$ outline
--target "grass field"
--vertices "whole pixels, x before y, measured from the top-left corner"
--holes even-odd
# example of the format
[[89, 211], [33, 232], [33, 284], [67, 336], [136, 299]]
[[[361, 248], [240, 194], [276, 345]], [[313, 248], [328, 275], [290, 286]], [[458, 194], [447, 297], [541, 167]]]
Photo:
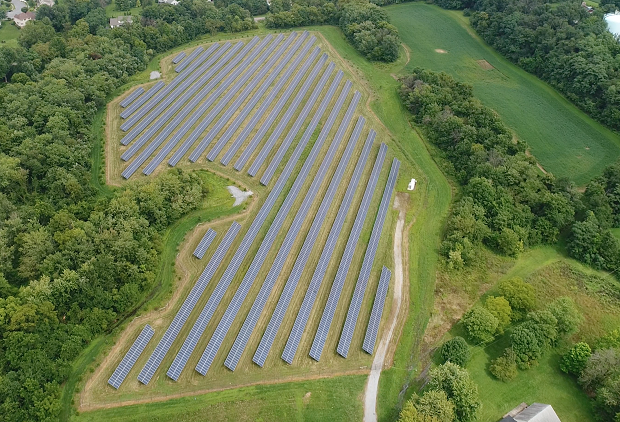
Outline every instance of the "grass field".
[[[386, 7], [393, 24], [397, 26], [401, 37], [411, 50], [411, 59], [407, 69], [419, 66], [436, 71], [445, 71], [459, 80], [473, 85], [475, 95], [486, 105], [496, 110], [517, 136], [528, 143], [532, 153], [546, 170], [556, 175], [569, 177], [580, 185], [584, 185], [620, 156], [620, 137], [605, 128], [584, 114], [549, 86], [506, 60], [483, 42], [474, 32], [461, 12], [451, 12], [423, 3], [414, 2]], [[493, 67], [487, 70], [479, 62], [484, 60]]]
[[84, 413], [74, 419], [78, 422], [124, 422], [149, 420], [154, 422], [173, 421], [189, 422], [210, 420], [217, 421], [335, 421], [345, 421], [360, 420], [362, 416], [361, 409], [358, 403], [362, 393], [365, 376], [348, 376], [337, 378], [282, 384], [258, 386], [222, 391], [204, 395], [169, 400], [159, 403], [131, 406], [94, 412]]
[[0, 43], [9, 47], [17, 47], [18, 43], [18, 39], [20, 32], [19, 28], [10, 22], [4, 21], [0, 27]]
[[112, 1], [105, 7], [106, 17], [111, 18], [121, 16], [133, 16], [134, 19], [139, 18], [142, 8], [140, 7], [134, 7], [127, 11], [122, 11], [117, 9], [114, 1]]

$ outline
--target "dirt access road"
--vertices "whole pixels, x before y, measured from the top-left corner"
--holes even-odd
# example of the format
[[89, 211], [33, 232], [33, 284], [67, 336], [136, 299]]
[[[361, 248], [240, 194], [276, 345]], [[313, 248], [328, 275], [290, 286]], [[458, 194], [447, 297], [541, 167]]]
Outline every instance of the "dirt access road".
[[392, 304], [391, 318], [388, 322], [390, 328], [385, 333], [381, 340], [374, 357], [364, 396], [364, 422], [377, 422], [376, 404], [380, 374], [383, 368], [386, 356], [395, 328], [397, 324], [401, 306], [403, 293], [403, 252], [402, 244], [406, 211], [406, 207], [400, 207], [396, 202], [393, 208], [400, 208], [394, 239], [394, 293]]

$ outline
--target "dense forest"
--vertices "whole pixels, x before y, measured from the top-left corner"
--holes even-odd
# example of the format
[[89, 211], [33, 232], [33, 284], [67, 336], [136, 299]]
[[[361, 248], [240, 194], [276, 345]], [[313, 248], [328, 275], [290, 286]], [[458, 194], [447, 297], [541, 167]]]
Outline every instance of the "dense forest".
[[402, 79], [401, 97], [416, 123], [422, 126], [429, 141], [438, 147], [445, 160], [447, 169], [462, 186], [462, 195], [455, 205], [448, 222], [447, 233], [442, 246], [442, 252], [452, 267], [459, 267], [470, 264], [476, 260], [479, 245], [484, 244], [506, 255], [515, 256], [529, 247], [540, 244], [554, 244], [563, 234], [567, 239], [568, 252], [574, 257], [594, 267], [615, 271], [620, 266], [620, 242], [608, 229], [620, 226], [620, 163], [607, 168], [602, 176], [590, 182], [581, 194], [570, 181], [542, 173], [536, 166], [534, 158], [526, 155], [524, 142], [512, 138], [512, 133], [495, 112], [473, 97], [471, 86], [456, 81], [447, 74], [417, 69], [412, 74]]
[[397, 29], [389, 23], [388, 14], [375, 4], [365, 0], [358, 0], [334, 2], [326, 0], [295, 0], [291, 2], [280, 0], [275, 0], [271, 6], [271, 12], [266, 18], [266, 26], [270, 28], [286, 28], [319, 24], [331, 24], [338, 25], [352, 45], [369, 60], [391, 62], [397, 60], [399, 53], [399, 38]]
[[72, 362], [91, 340], [107, 330], [128, 313], [153, 289], [161, 246], [161, 234], [166, 227], [203, 203], [208, 196], [204, 182], [195, 174], [172, 170], [155, 179], [128, 184], [109, 195], [100, 194], [91, 184], [91, 150], [99, 147], [100, 139], [94, 139], [90, 127], [97, 110], [105, 105], [111, 93], [126, 82], [129, 76], [144, 69], [154, 55], [209, 32], [245, 30], [254, 27], [250, 12], [234, 2], [211, 3], [207, 0], [185, 0], [177, 7], [157, 4], [143, 7], [142, 20], [130, 25], [109, 30], [102, 3], [65, 0], [52, 7], [38, 7], [36, 21], [28, 23], [20, 32], [18, 48], [0, 46], [0, 74], [5, 82], [0, 89], [0, 368], [0, 421], [54, 421], [58, 419], [61, 386], [69, 374]]

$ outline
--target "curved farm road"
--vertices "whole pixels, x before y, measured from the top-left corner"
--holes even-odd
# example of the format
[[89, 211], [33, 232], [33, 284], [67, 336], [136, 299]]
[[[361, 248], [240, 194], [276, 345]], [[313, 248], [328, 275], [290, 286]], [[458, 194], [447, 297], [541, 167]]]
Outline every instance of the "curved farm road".
[[[397, 323], [402, 301], [403, 289], [403, 260], [402, 247], [406, 208], [401, 206], [396, 226], [396, 231], [394, 237], [394, 274], [395, 278], [394, 291], [394, 295], [392, 302], [391, 320], [388, 321], [389, 327], [381, 340], [374, 357], [364, 396], [364, 422], [377, 422], [376, 404], [380, 374], [383, 368], [388, 348]], [[396, 202], [393, 206], [397, 207]]]

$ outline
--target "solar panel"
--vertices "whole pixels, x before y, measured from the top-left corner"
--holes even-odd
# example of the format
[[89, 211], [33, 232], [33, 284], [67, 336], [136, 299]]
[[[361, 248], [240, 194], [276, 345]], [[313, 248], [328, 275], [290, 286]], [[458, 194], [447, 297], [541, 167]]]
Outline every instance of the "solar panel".
[[[184, 341], [171, 366], [167, 372], [169, 377], [176, 381], [179, 377], [205, 328], [214, 311], [217, 306], [215, 298], [219, 295], [220, 287], [219, 282], [200, 314], [192, 327], [191, 331]], [[234, 222], [231, 226], [224, 237], [210, 261], [203, 272], [201, 278], [206, 284], [210, 281], [225, 256], [229, 250], [241, 227], [238, 223]]]
[[184, 63], [179, 64], [175, 69], [176, 72], [180, 72], [200, 54], [203, 50], [204, 49], [200, 46], [193, 50], [191, 54], [182, 62]]
[[195, 284], [176, 315], [138, 376], [138, 380], [144, 384], [148, 384], [175, 340], [188, 318], [194, 307], [210, 281], [213, 274], [218, 267], [240, 228], [239, 224], [234, 222]]
[[[344, 158], [347, 153], [346, 150], [328, 188], [306, 237], [272, 315], [254, 356], [253, 361], [260, 366], [263, 367], [284, 317], [313, 248], [328, 211], [335, 196], [335, 191], [340, 181], [346, 165]], [[343, 212], [343, 206], [348, 211], [347, 196], [352, 198], [374, 140], [374, 136], [369, 136], [365, 143], [355, 168], [349, 185], [335, 221], [336, 225], [339, 217]], [[349, 142], [358, 139], [366, 119], [360, 116]], [[333, 225], [328, 238], [332, 237], [331, 233], [335, 230]], [[320, 259], [330, 259], [322, 254]]]
[[[247, 65], [257, 56], [268, 43], [271, 38], [267, 36], [256, 49], [239, 64], [240, 61], [255, 43], [251, 43], [223, 69], [205, 86], [175, 118], [175, 126], [170, 125], [171, 129], [161, 133], [153, 142], [159, 146], [163, 141], [173, 130], [178, 129], [165, 145], [148, 164], [142, 172], [147, 175], [152, 173], [185, 135], [201, 117], [215, 102], [219, 97], [240, 74], [245, 70]], [[211, 121], [215, 116], [213, 112], [206, 116], [199, 126], [206, 128]], [[211, 90], [221, 82], [221, 84], [213, 91]], [[199, 136], [199, 132], [195, 131], [195, 137]], [[191, 117], [185, 118], [192, 112]], [[256, 42], [260, 39], [255, 38]], [[179, 124], [183, 121], [182, 125]], [[181, 158], [182, 154], [178, 157]]]
[[[212, 162], [225, 146], [233, 135], [264, 95], [271, 85], [289, 63], [295, 51], [293, 49], [287, 55], [269, 75], [256, 92], [250, 99], [239, 114], [226, 130], [224, 134], [221, 136], [216, 144], [208, 154], [207, 159]], [[289, 67], [287, 72], [282, 76], [282, 80], [287, 79], [290, 75], [297, 67], [317, 38], [313, 36], [308, 41]]]
[[193, 254], [196, 258], [201, 259], [204, 255], [206, 251], [216, 236], [216, 232], [210, 228], [206, 232], [194, 251]]
[[132, 107], [136, 109], [137, 109], [145, 103], [156, 94], [159, 90], [165, 86], [165, 84], [163, 81], [159, 81], [154, 85], [145, 93], [132, 103]]
[[[233, 169], [240, 171], [245, 165], [254, 151], [274, 122], [299, 82], [298, 80], [294, 87], [289, 86], [282, 97], [278, 101], [276, 105], [250, 142], [235, 164]], [[280, 134], [300, 104], [306, 93], [318, 75], [319, 72], [327, 59], [327, 55], [325, 53], [314, 67], [311, 73], [302, 86], [289, 107], [288, 107], [284, 117], [280, 121], [274, 133], [278, 131], [281, 126]], [[329, 73], [325, 77], [326, 81], [335, 65], [332, 64]], [[301, 73], [297, 76], [301, 79]]]
[[[286, 43], [281, 47], [277, 53], [273, 55], [258, 75], [251, 80], [243, 91], [237, 98], [231, 107], [224, 114], [219, 121], [208, 133], [190, 156], [190, 161], [195, 162], [215, 137], [231, 119], [243, 102], [245, 102], [261, 81], [262, 83], [255, 96], [259, 97], [255, 100], [251, 99], [250, 102], [255, 101], [254, 104], [260, 99], [271, 83], [293, 56], [299, 48], [307, 35], [305, 32], [296, 42], [281, 60], [280, 59], [288, 46]], [[244, 120], [250, 110], [246, 106], [231, 125], [233, 127], [239, 124], [238, 119]], [[214, 148], [223, 147], [232, 134], [228, 135], [228, 130], [219, 140]], [[213, 155], [215, 148], [210, 154], [212, 162], [219, 151], [215, 152], [215, 156]], [[269, 76], [267, 82], [262, 80], [269, 71]], [[280, 62], [276, 69], [271, 69], [279, 60]]]
[[[326, 155], [312, 181], [310, 188], [305, 192], [303, 201], [291, 225], [287, 231], [283, 242], [278, 251], [275, 259], [262, 286], [226, 359], [225, 366], [234, 371], [254, 329], [288, 257], [296, 240], [324, 179], [325, 178], [352, 118], [361, 96], [357, 91], [349, 106]], [[330, 201], [333, 196], [351, 156], [357, 140], [357, 135], [355, 138], [351, 137], [328, 188], [327, 195], [331, 192]], [[354, 128], [358, 135], [361, 128], [359, 124]], [[327, 138], [328, 131], [321, 133]]]
[[[308, 56], [299, 70], [295, 69], [299, 65], [295, 63], [289, 67], [270, 92], [266, 99], [262, 101], [258, 109], [247, 124], [243, 128], [241, 132], [221, 160], [221, 164], [227, 166], [251, 132], [256, 126], [266, 111], [275, 99], [280, 98], [271, 113], [276, 112], [276, 116], [281, 111], [282, 107], [296, 88], [320, 52], [320, 48], [316, 46], [312, 53]], [[284, 86], [290, 79], [294, 72], [295, 75], [285, 91], [282, 95], [278, 97], [278, 95]], [[274, 111], [279, 107], [278, 112]]]
[[174, 58], [172, 61], [173, 64], [178, 64], [184, 57], [185, 59], [186, 53], [183, 51], [176, 56]]
[[121, 361], [108, 381], [109, 384], [116, 389], [118, 389], [128, 374], [154, 334], [154, 330], [147, 324], [143, 329]]
[[[134, 171], [147, 160], [172, 132], [176, 130], [186, 117], [200, 102], [208, 93], [205, 88], [201, 94], [195, 95], [182, 111], [177, 114], [174, 118], [141, 153], [132, 164], [132, 170]], [[145, 174], [151, 174], [169, 152], [168, 148], [164, 147], [142, 172]], [[198, 109], [206, 108], [211, 100], [215, 100], [228, 86], [222, 83]], [[232, 96], [229, 91], [219, 102], [210, 113], [210, 115], [215, 115], [229, 102]], [[237, 89], [238, 84], [248, 78], [247, 75], [255, 72], [258, 66], [254, 63], [242, 78], [235, 85], [232, 89]], [[260, 52], [261, 48], [260, 46], [246, 58], [247, 63]], [[235, 73], [237, 75], [246, 69], [240, 65]], [[270, 49], [262, 53], [262, 57], [268, 54]], [[168, 144], [172, 143], [176, 145], [177, 141], [172, 139]], [[183, 125], [184, 127], [189, 123], [186, 121]]]
[[[281, 357], [287, 363], [292, 364], [294, 358], [311, 313], [313, 307], [330, 261], [332, 257], [350, 206], [354, 196], [354, 188], [349, 188], [342, 203], [335, 220], [333, 224], [308, 288]], [[371, 197], [378, 179], [386, 153], [388, 147], [384, 144], [381, 145], [362, 199], [362, 206], [367, 195]], [[371, 130], [369, 137], [374, 143], [375, 132]], [[359, 173], [361, 177], [361, 170], [356, 168]]]
[[372, 197], [372, 193], [367, 190], [364, 195], [342, 257], [322, 316], [309, 354], [314, 360], [319, 361], [323, 350], [338, 303], [353, 257], [363, 226]]
[[353, 295], [337, 348], [337, 352], [343, 357], [347, 357], [350, 346], [368, 282], [381, 235], [383, 226], [389, 207], [390, 202], [397, 177], [399, 164], [398, 160], [394, 160], [382, 198], [364, 257]]
[[381, 273], [380, 279], [372, 309], [362, 349], [369, 354], [373, 353], [380, 323], [391, 276], [390, 270], [384, 266]]
[[[234, 296], [217, 327], [196, 367], [197, 372], [205, 375], [217, 353], [221, 344], [249, 291], [263, 262], [295, 200], [301, 189], [318, 155], [326, 136], [319, 136], [286, 198], [280, 208]], [[322, 132], [328, 133], [336, 119], [351, 86], [351, 81], [347, 81], [335, 106], [323, 127]], [[309, 139], [302, 138], [296, 150], [306, 145]]]
[[124, 108], [128, 106], [130, 104], [144, 92], [144, 91], [143, 87], [139, 87], [136, 89], [124, 99], [120, 102], [120, 106]]
[[[192, 83], [190, 80], [195, 79], [207, 69], [204, 67], [210, 65], [230, 47], [230, 42], [218, 49], [219, 44], [214, 44], [189, 66], [182, 72], [170, 81], [168, 85], [158, 93], [142, 107], [139, 111], [132, 115], [137, 108], [131, 106], [124, 110], [120, 117], [126, 118], [131, 115], [121, 126], [121, 130], [127, 131], [145, 116], [164, 99], [173, 96], [178, 95], [179, 90], [183, 91]], [[161, 113], [161, 110], [156, 113], [150, 113], [146, 120], [151, 121]], [[135, 137], [137, 128], [133, 128], [125, 137], [131, 134]], [[133, 138], [120, 142], [126, 146]], [[142, 131], [145, 126], [142, 126], [138, 133]], [[148, 124], [141, 120], [142, 125]]]
[[[201, 88], [204, 84], [208, 84], [200, 92], [204, 92], [207, 87], [215, 85], [217, 83], [213, 80], [207, 83], [211, 78], [231, 56], [240, 50], [243, 44], [238, 42], [219, 62], [203, 75], [181, 95], [173, 93], [170, 97], [165, 99], [154, 111], [159, 110], [166, 105], [170, 105], [145, 132], [121, 155], [121, 159], [127, 161], [136, 153], [155, 135], [157, 134], [156, 139], [144, 150], [149, 151], [148, 155], [152, 154], [152, 149], [158, 145], [178, 126], [185, 116], [183, 112], [189, 113], [199, 102], [201, 98], [195, 95]], [[232, 61], [239, 60], [253, 46], [251, 41]], [[146, 157], [144, 152], [140, 156], [142, 163]], [[175, 114], [181, 107], [185, 108], [175, 116]], [[140, 166], [133, 164], [134, 170]], [[163, 132], [156, 133], [163, 127]], [[207, 94], [205, 92], [202, 97]], [[140, 123], [136, 129], [140, 127]]]
[[[216, 111], [215, 106], [201, 121], [177, 150], [168, 161], [168, 165], [175, 166], [187, 152], [198, 138], [206, 129], [211, 122], [215, 119], [221, 110], [221, 107]], [[250, 62], [244, 61], [241, 65], [237, 66], [229, 77], [225, 79], [215, 92], [205, 102], [211, 101], [214, 102], [216, 98], [224, 92], [243, 71], [245, 71]], [[271, 47], [275, 47], [283, 37], [281, 33], [273, 42]], [[266, 36], [260, 44], [266, 43], [271, 40], [271, 36]], [[196, 122], [200, 119], [201, 115], [192, 116], [191, 121]], [[202, 113], [203, 115], [206, 111], [206, 108]], [[265, 59], [260, 58], [261, 62]], [[174, 142], [178, 143], [180, 139]]]

